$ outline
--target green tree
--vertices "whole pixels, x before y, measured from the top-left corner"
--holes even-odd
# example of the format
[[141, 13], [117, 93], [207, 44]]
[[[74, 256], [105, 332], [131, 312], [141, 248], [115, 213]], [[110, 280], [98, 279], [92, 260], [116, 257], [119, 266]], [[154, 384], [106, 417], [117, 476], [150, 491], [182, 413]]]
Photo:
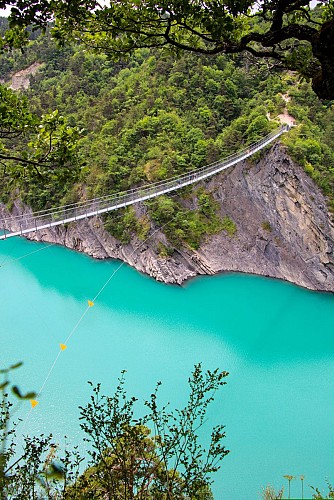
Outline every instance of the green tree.
[[67, 169], [78, 167], [77, 142], [81, 133], [78, 127], [70, 127], [63, 116], [61, 116], [57, 110], [52, 113], [46, 114], [40, 118], [29, 110], [27, 98], [0, 84], [0, 160], [5, 172], [8, 166], [22, 166], [29, 170], [34, 170], [38, 175], [42, 175], [42, 169], [54, 170], [60, 166]]
[[27, 97], [0, 84], [0, 177], [2, 186], [1, 193], [3, 201], [8, 200], [14, 190], [23, 186], [21, 199], [29, 204], [33, 209], [40, 209], [50, 207], [54, 201], [59, 199], [59, 193], [65, 194], [70, 187], [79, 179], [83, 165], [83, 161], [78, 151], [78, 142], [83, 130], [76, 126], [70, 126], [67, 119], [56, 110], [39, 116], [31, 112]]
[[196, 1], [186, 0], [166, 2], [121, 0], [113, 1], [107, 6], [95, 0], [77, 0], [69, 2], [60, 2], [56, 0], [1, 0], [0, 7], [12, 6], [10, 21], [11, 29], [6, 31], [2, 43], [4, 49], [9, 46], [18, 46], [28, 40], [24, 27], [30, 25], [46, 28], [48, 23], [55, 20], [53, 34], [60, 41], [79, 40], [90, 47], [117, 56], [127, 54], [138, 48], [155, 47], [168, 47], [177, 52], [186, 50], [202, 54], [237, 53], [245, 51], [253, 56], [274, 60], [288, 68], [297, 70], [304, 76], [313, 80], [313, 87], [318, 96], [325, 99], [334, 99], [334, 77], [332, 69], [334, 65], [334, 5], [332, 0], [320, 2], [321, 6], [312, 10], [309, 0], [262, 0], [258, 2], [251, 0]]
[[212, 476], [220, 467], [220, 462], [230, 452], [221, 444], [225, 436], [224, 426], [220, 425], [213, 428], [207, 449], [201, 446], [199, 433], [205, 421], [207, 408], [214, 398], [216, 391], [225, 384], [227, 372], [211, 371], [203, 372], [201, 365], [196, 365], [189, 380], [190, 392], [186, 406], [179, 410], [170, 411], [169, 405], [158, 407], [158, 385], [145, 404], [148, 413], [137, 419], [134, 411], [137, 399], [127, 395], [124, 385], [124, 371], [119, 379], [115, 394], [110, 397], [101, 395], [100, 385], [94, 387], [90, 402], [81, 409], [81, 426], [85, 433], [90, 457], [88, 467], [79, 477], [78, 472], [82, 460], [76, 448], [71, 452], [67, 450], [60, 458], [52, 436], [24, 437], [23, 454], [15, 455], [19, 428], [13, 423], [13, 406], [8, 397], [8, 389], [20, 400], [35, 398], [35, 393], [22, 394], [17, 386], [11, 386], [8, 377], [9, 373], [23, 364], [19, 363], [0, 371], [5, 377], [0, 386], [2, 397], [0, 416], [0, 500], [14, 497], [19, 500], [44, 498], [73, 500], [86, 499], [146, 499], [169, 500], [174, 499], [213, 500], [211, 489]]
[[[127, 396], [124, 386], [124, 371], [120, 378], [114, 397], [106, 397], [100, 394], [100, 384], [93, 388], [93, 395], [89, 404], [81, 409], [82, 428], [85, 432], [90, 446], [91, 466], [79, 479], [76, 486], [83, 487], [88, 498], [129, 498], [175, 499], [177, 498], [208, 499], [212, 498], [209, 488], [211, 481], [211, 474], [219, 470], [220, 462], [229, 452], [221, 442], [225, 436], [223, 425], [218, 425], [213, 430], [207, 451], [199, 442], [199, 429], [203, 426], [208, 405], [213, 401], [215, 390], [224, 385], [227, 372], [211, 371], [203, 372], [201, 366], [197, 364], [189, 381], [190, 393], [187, 405], [181, 410], [171, 411], [168, 406], [158, 408], [158, 383], [149, 400], [144, 403], [149, 411], [141, 418], [135, 418], [134, 408], [137, 398]], [[150, 428], [155, 435], [150, 437]]]

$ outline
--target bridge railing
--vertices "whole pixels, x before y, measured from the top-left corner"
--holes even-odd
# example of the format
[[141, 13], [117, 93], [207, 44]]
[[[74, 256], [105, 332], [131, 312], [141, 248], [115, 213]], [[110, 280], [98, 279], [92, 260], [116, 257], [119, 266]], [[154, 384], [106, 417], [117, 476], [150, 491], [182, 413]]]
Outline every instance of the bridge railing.
[[[0, 237], [0, 239], [19, 234], [24, 234], [45, 228], [67, 223], [96, 215], [130, 205], [136, 202], [147, 200], [156, 196], [176, 190], [211, 176], [229, 167], [250, 156], [264, 147], [285, 132], [289, 130], [289, 126], [284, 126], [273, 132], [239, 152], [231, 154], [223, 159], [210, 164], [188, 172], [178, 177], [160, 181], [152, 184], [131, 189], [127, 191], [89, 200], [83, 203], [81, 202], [71, 204], [57, 208], [44, 210], [32, 213], [27, 213], [20, 215], [11, 217], [2, 221], [5, 234]], [[6, 229], [13, 227], [15, 231], [6, 235]]]

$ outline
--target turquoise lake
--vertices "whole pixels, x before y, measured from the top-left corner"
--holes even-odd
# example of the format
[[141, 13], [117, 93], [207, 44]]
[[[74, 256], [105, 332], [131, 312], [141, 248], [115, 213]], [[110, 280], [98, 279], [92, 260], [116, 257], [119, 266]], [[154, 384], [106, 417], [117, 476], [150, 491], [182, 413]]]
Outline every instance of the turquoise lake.
[[[62, 352], [39, 398], [40, 404], [29, 414], [30, 404], [25, 402], [18, 415], [29, 416], [21, 427], [28, 433], [52, 432], [60, 442], [65, 434], [73, 444], [81, 439], [78, 406], [88, 403], [90, 391], [87, 381], [101, 382], [104, 394], [112, 393], [121, 370], [126, 369], [127, 391], [141, 399], [148, 398], [158, 380], [162, 382], [160, 400], [179, 407], [186, 402], [187, 380], [195, 363], [202, 362], [203, 368], [229, 370], [227, 384], [216, 396], [214, 405], [209, 412], [206, 430], [218, 423], [226, 424], [225, 446], [232, 451], [222, 462], [221, 470], [216, 474], [213, 488], [215, 499], [244, 500], [261, 498], [261, 488], [267, 485], [287, 486], [283, 475], [305, 476], [304, 497], [311, 498], [310, 484], [325, 490], [325, 479], [334, 482], [334, 295], [311, 292], [286, 283], [253, 276], [234, 274], [198, 278], [181, 287], [167, 286], [142, 275], [124, 265], [110, 281], [69, 340], [67, 350]], [[1, 368], [22, 359], [25, 365], [12, 376], [23, 391], [40, 389], [59, 351], [59, 344], [65, 341], [86, 308], [88, 299], [93, 298], [118, 266], [118, 262], [95, 261], [85, 256], [59, 247], [29, 242], [16, 238], [0, 242], [1, 316]], [[291, 498], [301, 498], [301, 482], [297, 479], [291, 482]]]

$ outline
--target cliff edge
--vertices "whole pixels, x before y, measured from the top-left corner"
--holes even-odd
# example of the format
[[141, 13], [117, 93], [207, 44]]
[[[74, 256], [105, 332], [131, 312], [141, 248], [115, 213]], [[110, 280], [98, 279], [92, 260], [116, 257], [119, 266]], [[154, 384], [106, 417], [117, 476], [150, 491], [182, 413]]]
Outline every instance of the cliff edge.
[[[258, 160], [246, 161], [202, 183], [219, 204], [220, 215], [230, 217], [238, 227], [234, 237], [223, 231], [206, 239], [197, 251], [185, 247], [176, 249], [168, 259], [159, 255], [159, 243], [169, 246], [163, 231], [152, 228], [147, 240], [143, 243], [135, 236], [128, 245], [122, 244], [105, 231], [101, 220], [97, 218], [85, 220], [64, 227], [60, 226], [29, 235], [30, 239], [57, 243], [101, 259], [116, 258], [124, 261], [138, 270], [166, 283], [182, 284], [185, 280], [200, 274], [213, 274], [226, 271], [238, 271], [282, 279], [310, 289], [334, 292], [334, 227], [327, 209], [325, 198], [310, 177], [288, 156], [284, 147], [277, 143]], [[188, 208], [198, 205], [195, 193], [186, 203]], [[136, 205], [137, 215], [143, 215], [146, 210], [145, 205]], [[22, 205], [17, 201], [12, 215], [22, 212]]]

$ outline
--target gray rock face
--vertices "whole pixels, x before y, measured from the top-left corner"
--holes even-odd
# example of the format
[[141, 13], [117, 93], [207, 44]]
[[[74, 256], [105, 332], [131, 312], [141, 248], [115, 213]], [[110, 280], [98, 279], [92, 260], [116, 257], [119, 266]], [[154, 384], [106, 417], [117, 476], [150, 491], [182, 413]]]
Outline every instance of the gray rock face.
[[215, 236], [202, 247], [200, 251], [209, 260], [214, 272], [225, 270], [231, 270], [264, 275], [286, 280], [311, 289], [334, 291], [334, 227], [330, 220], [325, 200], [319, 189], [300, 167], [295, 165], [280, 146], [276, 144], [263, 159], [252, 165], [239, 165], [221, 177], [219, 186], [218, 179], [213, 179], [209, 186], [215, 193], [215, 197], [220, 203], [222, 214], [228, 214], [237, 224], [238, 231], [235, 238], [229, 238], [221, 234]]
[[[256, 162], [244, 162], [229, 170], [221, 173], [203, 184], [219, 204], [221, 216], [227, 215], [236, 223], [237, 231], [231, 238], [224, 231], [208, 238], [197, 251], [186, 248], [176, 249], [170, 258], [162, 258], [157, 251], [159, 242], [169, 246], [165, 236], [160, 229], [152, 229], [147, 240], [143, 243], [135, 236], [129, 245], [123, 245], [104, 230], [102, 223], [98, 218], [81, 221], [66, 227], [61, 226], [30, 235], [30, 239], [57, 243], [101, 259], [116, 258], [126, 262], [138, 270], [166, 283], [180, 283], [199, 274], [213, 274], [225, 271], [235, 271], [257, 274], [286, 280], [310, 289], [334, 292], [334, 227], [330, 220], [325, 200], [319, 189], [300, 167], [294, 164], [281, 145], [276, 144]], [[138, 215], [142, 215], [146, 209], [139, 204], [136, 208]], [[17, 203], [12, 214], [22, 212], [22, 207]], [[196, 206], [195, 194], [187, 206]]]

